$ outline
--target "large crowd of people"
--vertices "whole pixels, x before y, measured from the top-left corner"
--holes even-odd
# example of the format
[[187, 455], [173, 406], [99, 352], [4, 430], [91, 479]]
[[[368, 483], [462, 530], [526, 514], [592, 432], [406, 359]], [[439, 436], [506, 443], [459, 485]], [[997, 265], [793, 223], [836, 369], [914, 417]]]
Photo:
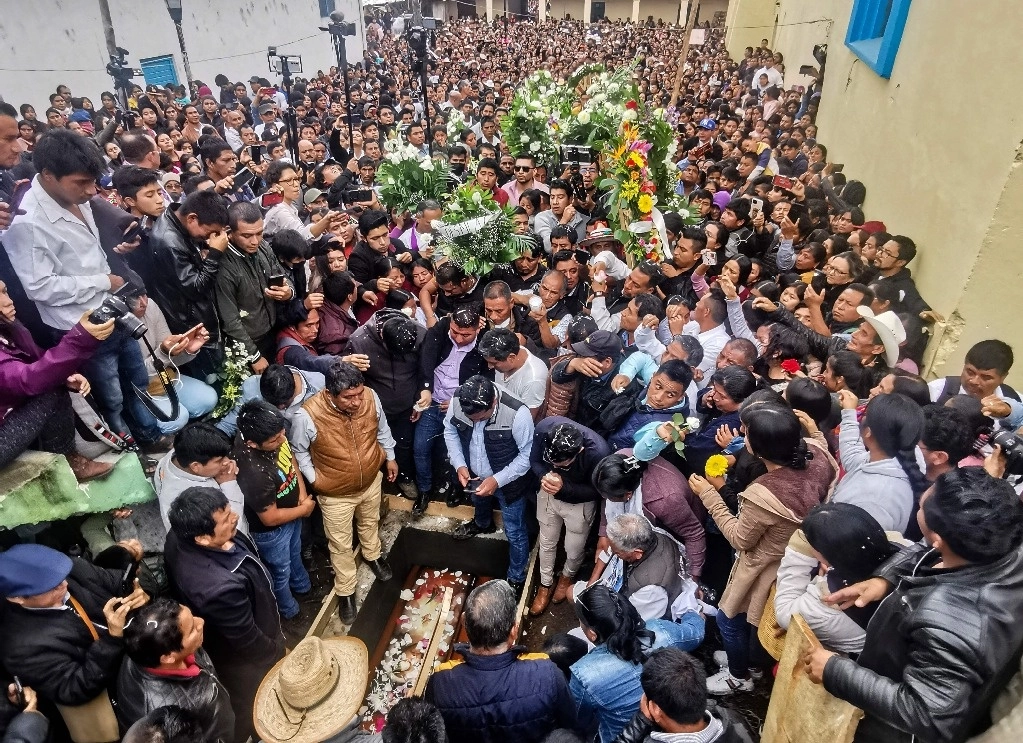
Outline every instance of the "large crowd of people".
[[[159, 498], [154, 524], [127, 509], [89, 517], [73, 558], [21, 531], [0, 557], [0, 660], [9, 685], [5, 740], [67, 739], [78, 741], [391, 741], [752, 741], [758, 735], [727, 701], [766, 682], [776, 661], [759, 640], [802, 617], [820, 642], [799, 668], [833, 695], [864, 710], [856, 741], [957, 741], [983, 728], [1023, 649], [1023, 504], [1012, 483], [1023, 471], [1023, 452], [1010, 434], [1023, 423], [1023, 401], [1006, 382], [1014, 351], [998, 338], [968, 348], [961, 373], [928, 382], [919, 375], [935, 314], [915, 286], [909, 265], [928, 249], [863, 210], [867, 186], [832, 162], [814, 123], [822, 86], [787, 86], [785, 60], [764, 43], [731, 60], [717, 28], [680, 60], [682, 28], [666, 24], [452, 20], [439, 27], [424, 75], [385, 18], [373, 19], [347, 91], [336, 67], [284, 88], [263, 77], [100, 93], [57, 87], [36, 101], [0, 107], [0, 468], [31, 448], [64, 455], [79, 482], [102, 480], [112, 469], [96, 451], [137, 454]], [[476, 587], [463, 605], [467, 643], [433, 673], [423, 698], [399, 702], [381, 733], [359, 731], [368, 650], [352, 638], [305, 638], [313, 535], [325, 535], [342, 624], [355, 621], [358, 559], [382, 582], [393, 578], [379, 531], [384, 491], [409, 499], [414, 521], [435, 502], [475, 509], [452, 535], [464, 543], [497, 530], [498, 508], [508, 550], [508, 575]], [[502, 140], [501, 124], [518, 84], [539, 68], [562, 80], [586, 63], [632, 65], [640, 96], [677, 119], [677, 190], [698, 220], [667, 211], [665, 260], [628, 261], [614, 235], [598, 157], [573, 169]], [[452, 189], [471, 181], [508, 207], [524, 248], [517, 259], [480, 276], [445, 258], [434, 231], [445, 204], [428, 198], [404, 214], [381, 206], [376, 168], [394, 141], [450, 167]], [[537, 543], [538, 579], [526, 605], [534, 618], [569, 600], [580, 628], [547, 639], [544, 655], [524, 652], [516, 609]], [[704, 662], [690, 654], [704, 643], [722, 648]], [[448, 130], [455, 110], [466, 127]]]

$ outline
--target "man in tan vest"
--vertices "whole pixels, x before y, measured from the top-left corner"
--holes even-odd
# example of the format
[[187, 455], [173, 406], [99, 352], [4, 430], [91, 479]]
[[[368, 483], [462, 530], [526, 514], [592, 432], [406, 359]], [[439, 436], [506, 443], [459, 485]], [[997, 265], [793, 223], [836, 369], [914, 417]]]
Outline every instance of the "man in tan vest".
[[339, 597], [339, 614], [343, 623], [350, 626], [356, 617], [354, 594], [356, 585], [356, 567], [353, 550], [353, 520], [358, 529], [362, 555], [377, 578], [386, 582], [393, 574], [381, 554], [379, 519], [382, 477], [381, 468], [385, 461], [388, 481], [393, 482], [399, 473], [394, 451], [395, 443], [378, 397], [374, 391], [365, 386], [361, 372], [349, 363], [338, 360], [327, 372], [325, 388], [307, 401], [294, 417], [292, 425], [292, 443], [302, 474], [317, 493], [335, 572], [335, 589]]

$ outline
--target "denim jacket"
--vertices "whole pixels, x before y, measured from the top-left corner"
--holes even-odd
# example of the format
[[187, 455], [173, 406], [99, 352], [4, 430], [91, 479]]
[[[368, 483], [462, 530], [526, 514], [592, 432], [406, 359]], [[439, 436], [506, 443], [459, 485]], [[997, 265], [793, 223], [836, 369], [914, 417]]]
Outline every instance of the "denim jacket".
[[[634, 664], [616, 657], [604, 644], [595, 648], [572, 666], [569, 690], [576, 703], [580, 725], [592, 727], [594, 722], [599, 724], [600, 743], [611, 743], [631, 719], [638, 709], [642, 692], [640, 680], [643, 664]], [[663, 620], [649, 620], [645, 626], [656, 634], [650, 650], [670, 646], [689, 651], [697, 647], [704, 638], [705, 622], [699, 614], [691, 612], [683, 615], [679, 623]]]

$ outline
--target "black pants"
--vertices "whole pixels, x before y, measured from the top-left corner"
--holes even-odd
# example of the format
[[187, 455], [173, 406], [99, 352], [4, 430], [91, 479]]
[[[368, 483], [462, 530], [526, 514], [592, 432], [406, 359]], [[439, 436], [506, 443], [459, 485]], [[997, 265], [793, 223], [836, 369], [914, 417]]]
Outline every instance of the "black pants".
[[30, 448], [57, 454], [71, 454], [74, 449], [74, 415], [69, 394], [66, 390], [57, 389], [34, 397], [10, 412], [0, 425], [0, 469], [8, 466], [22, 453]]
[[415, 480], [414, 443], [415, 423], [410, 420], [413, 410], [410, 408], [393, 414], [385, 412], [385, 416], [395, 441], [395, 458], [399, 468], [399, 478], [404, 481]]

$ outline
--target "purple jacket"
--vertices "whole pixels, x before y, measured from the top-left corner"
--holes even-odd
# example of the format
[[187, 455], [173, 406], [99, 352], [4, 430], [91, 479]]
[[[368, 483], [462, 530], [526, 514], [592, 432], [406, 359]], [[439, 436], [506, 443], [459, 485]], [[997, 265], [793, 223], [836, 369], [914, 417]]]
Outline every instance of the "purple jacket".
[[94, 353], [100, 342], [88, 333], [81, 324], [77, 324], [65, 335], [57, 346], [44, 352], [32, 339], [28, 331], [21, 323], [16, 321], [12, 324], [0, 326], [0, 423], [14, 409], [31, 397], [63, 386], [69, 376], [76, 372]]

